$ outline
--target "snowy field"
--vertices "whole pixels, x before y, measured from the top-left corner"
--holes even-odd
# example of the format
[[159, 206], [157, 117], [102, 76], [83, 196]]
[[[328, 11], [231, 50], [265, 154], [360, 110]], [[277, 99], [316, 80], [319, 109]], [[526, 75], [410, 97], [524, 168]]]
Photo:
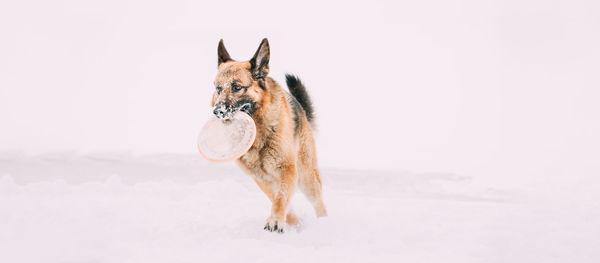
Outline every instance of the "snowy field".
[[[289, 2], [274, 0], [246, 1], [28, 0], [0, 2], [0, 263], [44, 263], [315, 262], [600, 263], [600, 123], [600, 0], [534, 0], [330, 1], [312, 0]], [[217, 71], [217, 45], [221, 37], [234, 60], [250, 59], [265, 36], [270, 44], [269, 76], [284, 85], [284, 73], [297, 74], [308, 89], [316, 110], [316, 141], [329, 216], [318, 220], [303, 194], [296, 194], [292, 207], [302, 220], [302, 228], [280, 235], [262, 230], [271, 208], [267, 197], [232, 163], [212, 165], [195, 153], [197, 133], [212, 114], [209, 104]]]
[[526, 184], [513, 182], [497, 187], [492, 183], [452, 174], [418, 174], [407, 172], [375, 172], [324, 168], [325, 198], [329, 211], [329, 218], [316, 219], [310, 206], [301, 194], [296, 195], [293, 206], [301, 217], [302, 228], [281, 235], [264, 231], [263, 226], [270, 209], [269, 202], [248, 177], [231, 164], [209, 164], [196, 155], [149, 155], [137, 156], [123, 153], [26, 155], [15, 153], [0, 154], [0, 262], [300, 262], [598, 262], [600, 237], [599, 178]]

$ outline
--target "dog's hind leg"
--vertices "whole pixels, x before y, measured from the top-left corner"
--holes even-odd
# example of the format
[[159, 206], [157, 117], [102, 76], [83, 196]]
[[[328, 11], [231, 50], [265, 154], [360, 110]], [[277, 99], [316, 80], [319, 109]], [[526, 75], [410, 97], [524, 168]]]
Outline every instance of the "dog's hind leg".
[[299, 147], [297, 164], [299, 176], [299, 186], [301, 190], [314, 207], [317, 217], [322, 217], [327, 215], [327, 210], [322, 198], [322, 183], [316, 157], [314, 140], [310, 131], [310, 130], [300, 136], [301, 141]]
[[318, 168], [311, 167], [309, 166], [299, 165], [299, 185], [301, 190], [307, 198], [311, 203], [315, 210], [317, 217], [327, 216], [327, 210], [325, 205], [322, 199], [322, 187]]

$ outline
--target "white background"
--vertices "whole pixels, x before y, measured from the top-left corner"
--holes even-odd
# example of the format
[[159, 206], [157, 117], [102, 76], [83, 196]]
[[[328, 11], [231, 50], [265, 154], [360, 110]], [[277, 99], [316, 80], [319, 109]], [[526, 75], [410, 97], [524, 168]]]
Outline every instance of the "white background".
[[[599, 262], [600, 204], [600, 1], [370, 1], [359, 3], [348, 1], [203, 1], [10, 1], [0, 1], [0, 262], [117, 262], [595, 262]], [[221, 37], [235, 59], [249, 59], [265, 36], [271, 43], [271, 76], [283, 84], [284, 72], [296, 73], [306, 85], [316, 105], [318, 150], [329, 217], [319, 219], [301, 194], [294, 195], [292, 207], [303, 221], [299, 229], [289, 228], [283, 236], [262, 230], [271, 205], [259, 188], [233, 164], [216, 164], [205, 162], [195, 150], [196, 134], [211, 114], [209, 103], [216, 71], [216, 48]]]
[[0, 151], [20, 151], [26, 153], [120, 151], [139, 153], [195, 153], [195, 136], [210, 114], [209, 101], [216, 72], [216, 49], [218, 40], [223, 37], [230, 54], [237, 59], [249, 59], [264, 36], [271, 42], [271, 76], [283, 84], [283, 73], [295, 73], [304, 81], [315, 102], [318, 126], [318, 150], [322, 166], [378, 170], [443, 171], [472, 176], [504, 177], [597, 175], [600, 170], [600, 77], [600, 6], [597, 1], [370, 1], [358, 3], [351, 1], [208, 1], [3, 1], [0, 5]]

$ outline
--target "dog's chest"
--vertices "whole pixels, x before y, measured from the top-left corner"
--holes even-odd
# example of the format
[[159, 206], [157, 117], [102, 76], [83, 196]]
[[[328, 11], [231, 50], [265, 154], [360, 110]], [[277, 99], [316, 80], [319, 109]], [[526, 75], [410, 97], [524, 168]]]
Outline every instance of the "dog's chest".
[[279, 176], [279, 169], [282, 157], [280, 146], [274, 138], [267, 133], [261, 132], [259, 136], [257, 136], [255, 143], [246, 154], [240, 157], [237, 161], [238, 166], [247, 173], [255, 177], [264, 181], [272, 181], [275, 177]]
[[251, 150], [247, 153], [238, 159], [237, 163], [240, 168], [245, 172], [251, 176], [259, 180], [264, 181], [275, 181], [279, 175], [278, 173], [269, 168], [269, 163], [265, 163], [259, 150]]
[[262, 167], [260, 155], [260, 150], [253, 147], [248, 151], [248, 152], [239, 158], [238, 163], [243, 166], [245, 166], [243, 168], [250, 170], [254, 172], [258, 168]]

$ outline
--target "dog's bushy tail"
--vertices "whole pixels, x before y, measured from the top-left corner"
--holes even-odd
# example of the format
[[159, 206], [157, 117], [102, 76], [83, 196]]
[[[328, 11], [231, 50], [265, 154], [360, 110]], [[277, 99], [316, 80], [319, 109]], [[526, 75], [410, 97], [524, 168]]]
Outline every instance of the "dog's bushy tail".
[[297, 100], [304, 110], [308, 121], [314, 126], [314, 110], [312, 102], [304, 86], [298, 77], [290, 74], [286, 74], [286, 83], [290, 92]]

